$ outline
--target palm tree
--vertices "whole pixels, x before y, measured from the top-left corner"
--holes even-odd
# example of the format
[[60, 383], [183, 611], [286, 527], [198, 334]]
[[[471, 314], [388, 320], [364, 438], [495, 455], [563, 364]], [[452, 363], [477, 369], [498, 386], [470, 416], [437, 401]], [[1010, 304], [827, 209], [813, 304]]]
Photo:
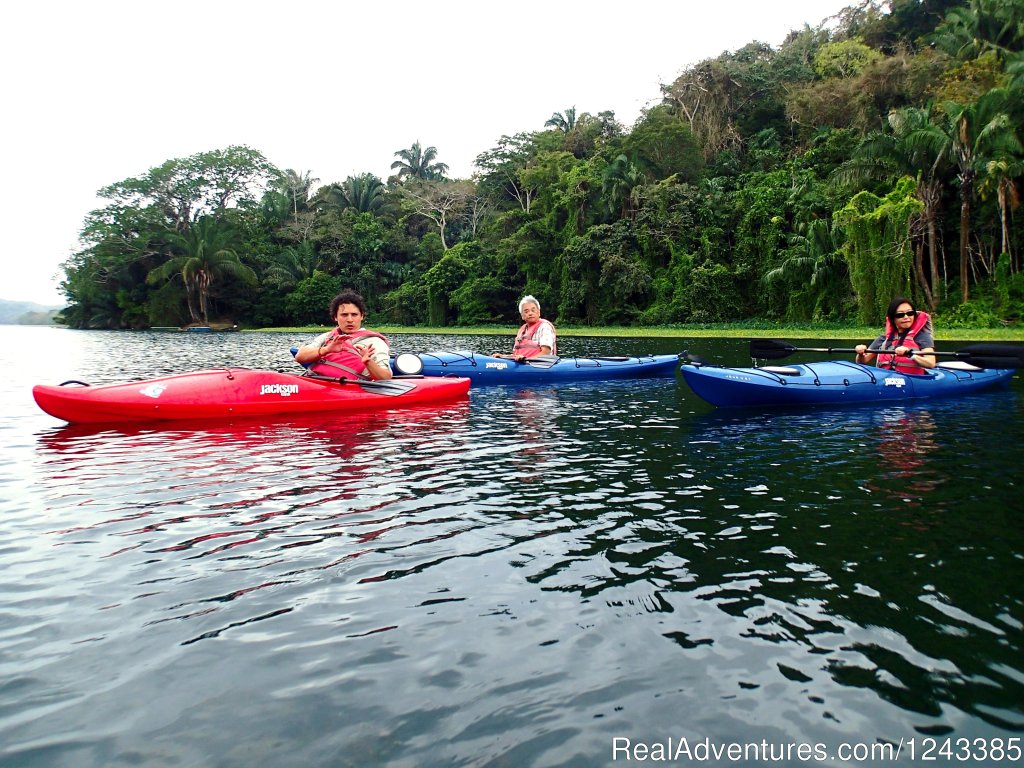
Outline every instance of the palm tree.
[[932, 122], [932, 109], [930, 104], [927, 108], [905, 108], [891, 112], [888, 119], [891, 132], [876, 131], [868, 135], [856, 149], [851, 159], [842, 165], [833, 176], [834, 180], [858, 183], [873, 179], [891, 183], [906, 175], [916, 179], [915, 195], [922, 204], [921, 222], [927, 242], [930, 269], [927, 276], [920, 255], [915, 260], [915, 273], [930, 310], [934, 311], [941, 294], [940, 261], [940, 247], [938, 230], [939, 212], [943, 190], [940, 173], [943, 156], [944, 133]]
[[233, 247], [236, 236], [233, 230], [220, 224], [213, 217], [205, 217], [195, 222], [185, 234], [170, 230], [166, 236], [175, 254], [165, 263], [149, 272], [146, 281], [152, 284], [180, 275], [185, 285], [189, 311], [193, 321], [208, 323], [208, 311], [211, 286], [218, 280], [229, 277], [234, 277], [251, 284], [258, 282], [254, 271], [240, 262], [239, 257]]
[[1004, 156], [996, 159], [989, 160], [985, 167], [985, 172], [979, 184], [979, 193], [983, 199], [995, 189], [1000, 218], [1001, 234], [1001, 252], [1008, 255], [1010, 271], [1016, 273], [1018, 269], [1011, 248], [1010, 225], [1010, 212], [1020, 205], [1020, 194], [1017, 187], [1016, 178], [1024, 175], [1024, 160], [1019, 156]]
[[602, 192], [607, 198], [609, 213], [614, 213], [619, 209], [623, 218], [634, 215], [636, 198], [635, 191], [645, 182], [645, 177], [638, 167], [628, 160], [625, 154], [619, 154], [605, 169], [602, 176]]
[[312, 185], [320, 180], [312, 177], [309, 171], [300, 174], [291, 169], [286, 169], [281, 180], [281, 186], [288, 194], [291, 199], [294, 217], [298, 220], [299, 203], [301, 199], [304, 208], [309, 197]]
[[358, 176], [349, 176], [342, 185], [340, 190], [343, 196], [346, 207], [352, 208], [361, 213], [375, 213], [383, 206], [385, 188], [381, 179], [371, 173], [365, 173]]
[[371, 173], [365, 173], [358, 176], [350, 176], [342, 183], [334, 183], [321, 188], [313, 199], [313, 204], [319, 209], [335, 209], [339, 210], [352, 209], [360, 213], [376, 213], [384, 206], [386, 187], [380, 179]]
[[311, 277], [319, 264], [319, 258], [310, 241], [306, 240], [295, 246], [288, 246], [284, 248], [275, 256], [274, 263], [264, 271], [264, 280], [275, 284], [280, 288], [292, 288], [303, 280]]
[[437, 155], [437, 149], [432, 146], [423, 149], [418, 139], [410, 148], [397, 151], [393, 154], [400, 158], [391, 164], [391, 169], [398, 169], [398, 177], [402, 178], [407, 176], [427, 180], [438, 180], [443, 178], [450, 168], [444, 163], [434, 162]]
[[1018, 155], [1024, 151], [1012, 120], [1007, 112], [1009, 93], [1003, 89], [992, 89], [970, 106], [947, 101], [944, 105], [946, 121], [943, 127], [946, 140], [944, 149], [956, 163], [960, 185], [961, 215], [960, 220], [960, 276], [963, 302], [967, 302], [969, 297], [968, 282], [970, 218], [970, 209], [979, 175], [984, 173], [990, 159]]
[[840, 253], [837, 227], [831, 219], [821, 218], [798, 223], [790, 236], [786, 255], [779, 265], [765, 273], [761, 279], [763, 285], [769, 288], [779, 283], [789, 287], [788, 294], [802, 291], [806, 285], [813, 290], [816, 314], [827, 316], [838, 311], [844, 295], [849, 290], [850, 280], [847, 263]]
[[962, 60], [974, 59], [991, 50], [1002, 60], [1012, 52], [1020, 50], [1021, 36], [1024, 32], [1024, 7], [1019, 0], [970, 0], [962, 6], [950, 9], [931, 37], [936, 46], [947, 53]]
[[544, 123], [544, 127], [553, 127], [564, 133], [568, 134], [575, 128], [577, 120], [576, 111], [576, 107], [567, 108], [564, 114], [560, 112], [556, 112]]
[[1006, 72], [1010, 79], [1009, 86], [1014, 89], [1018, 90], [1024, 88], [1024, 51], [1020, 51], [1007, 57]]

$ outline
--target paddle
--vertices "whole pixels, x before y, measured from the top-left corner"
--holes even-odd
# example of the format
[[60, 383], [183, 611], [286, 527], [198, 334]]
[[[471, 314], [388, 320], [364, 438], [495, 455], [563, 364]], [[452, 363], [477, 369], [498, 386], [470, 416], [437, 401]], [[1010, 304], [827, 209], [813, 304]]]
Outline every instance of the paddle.
[[[982, 343], [968, 346], [956, 351], [927, 353], [939, 356], [954, 357], [959, 360], [981, 368], [1024, 368], [1024, 347], [997, 343]], [[750, 342], [750, 356], [759, 359], [779, 359], [787, 357], [796, 352], [809, 352], [855, 354], [857, 350], [850, 348], [803, 348], [781, 341], [765, 339], [755, 339]], [[868, 350], [872, 354], [882, 353], [892, 354], [892, 350]]]
[[351, 379], [325, 376], [307, 371], [303, 377], [315, 380], [340, 384], [360, 386], [368, 391], [383, 395], [394, 396], [405, 394], [416, 388], [416, 384], [404, 379], [389, 379], [373, 380]]
[[560, 358], [555, 355], [539, 355], [534, 357], [528, 358], [522, 362], [536, 368], [547, 369], [552, 367], [559, 362]]

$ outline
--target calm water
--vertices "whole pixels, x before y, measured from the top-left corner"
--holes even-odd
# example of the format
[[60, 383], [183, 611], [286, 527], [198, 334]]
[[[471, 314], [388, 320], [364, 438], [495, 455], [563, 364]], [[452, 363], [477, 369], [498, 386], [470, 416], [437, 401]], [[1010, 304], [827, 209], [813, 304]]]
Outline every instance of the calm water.
[[[0, 766], [27, 766], [584, 766], [630, 764], [624, 749], [756, 743], [763, 750], [814, 744], [832, 765], [868, 765], [872, 760], [837, 757], [844, 744], [866, 749], [903, 742], [900, 764], [920, 764], [925, 739], [968, 738], [983, 746], [1024, 737], [1023, 386], [963, 401], [871, 409], [730, 414], [700, 403], [681, 380], [472, 391], [469, 399], [435, 409], [286, 421], [193, 424], [168, 428], [71, 428], [40, 412], [30, 398], [31, 384], [75, 378], [95, 384], [224, 364], [292, 370], [286, 349], [306, 337], [269, 334], [104, 333], [0, 326], [0, 404]], [[610, 340], [566, 338], [562, 353], [695, 353], [745, 365], [744, 342], [704, 339]], [[507, 337], [399, 337], [396, 350], [507, 348]], [[768, 765], [756, 751], [742, 759], [702, 764]]]

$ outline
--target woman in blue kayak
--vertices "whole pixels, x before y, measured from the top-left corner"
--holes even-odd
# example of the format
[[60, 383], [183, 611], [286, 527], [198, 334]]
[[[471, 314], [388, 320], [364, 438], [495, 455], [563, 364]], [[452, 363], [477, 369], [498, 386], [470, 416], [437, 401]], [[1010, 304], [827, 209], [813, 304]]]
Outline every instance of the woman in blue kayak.
[[[875, 362], [876, 366], [893, 369], [907, 374], [920, 374], [936, 366], [935, 356], [928, 354], [934, 351], [934, 338], [931, 320], [927, 312], [916, 310], [911, 302], [903, 297], [895, 297], [887, 309], [885, 332], [877, 337], [870, 345], [861, 344], [855, 347], [857, 363], [868, 364]], [[883, 349], [892, 351], [889, 353], [874, 352]]]
[[333, 299], [329, 312], [337, 327], [320, 335], [309, 344], [299, 348], [294, 356], [299, 363], [308, 364], [311, 371], [320, 375], [336, 378], [381, 380], [393, 378], [389, 359], [390, 351], [388, 341], [383, 335], [363, 328], [363, 322], [367, 313], [367, 307], [362, 296], [352, 291], [343, 291]]
[[531, 295], [527, 295], [519, 303], [519, 310], [524, 323], [517, 334], [512, 354], [495, 354], [494, 357], [514, 359], [521, 362], [527, 359], [540, 355], [552, 355], [557, 354], [556, 345], [556, 333], [553, 324], [541, 317], [540, 307], [537, 299]]

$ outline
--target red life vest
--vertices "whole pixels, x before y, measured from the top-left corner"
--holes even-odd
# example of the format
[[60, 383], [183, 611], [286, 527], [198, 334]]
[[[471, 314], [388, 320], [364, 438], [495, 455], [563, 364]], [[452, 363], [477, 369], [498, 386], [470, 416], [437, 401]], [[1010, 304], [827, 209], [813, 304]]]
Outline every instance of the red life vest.
[[311, 365], [310, 370], [319, 375], [335, 378], [356, 379], [368, 379], [370, 376], [354, 343], [358, 339], [372, 337], [382, 339], [387, 345], [388, 339], [381, 334], [364, 329], [357, 330], [351, 334], [345, 334], [336, 328], [333, 332], [334, 336], [328, 338], [332, 340], [340, 337], [342, 341], [342, 347], [340, 351], [333, 351], [325, 355], [323, 359]]
[[[516, 356], [520, 355], [530, 358], [542, 354], [541, 346], [535, 340], [536, 336], [545, 323], [551, 328], [552, 335], [554, 336], [555, 332], [554, 326], [548, 321], [544, 319], [538, 319], [538, 321], [531, 326], [524, 324], [520, 329], [516, 337], [512, 354]], [[557, 354], [553, 340], [551, 354]]]
[[[913, 349], [922, 349], [915, 340], [915, 336], [930, 322], [929, 313], [919, 310], [912, 325], [903, 338], [900, 338], [899, 333], [887, 316], [886, 323], [884, 348], [893, 348], [899, 346], [904, 346]], [[908, 374], [926, 374], [927, 370], [913, 363], [913, 357], [898, 356], [890, 354], [878, 354], [876, 362], [877, 367], [884, 367]]]

